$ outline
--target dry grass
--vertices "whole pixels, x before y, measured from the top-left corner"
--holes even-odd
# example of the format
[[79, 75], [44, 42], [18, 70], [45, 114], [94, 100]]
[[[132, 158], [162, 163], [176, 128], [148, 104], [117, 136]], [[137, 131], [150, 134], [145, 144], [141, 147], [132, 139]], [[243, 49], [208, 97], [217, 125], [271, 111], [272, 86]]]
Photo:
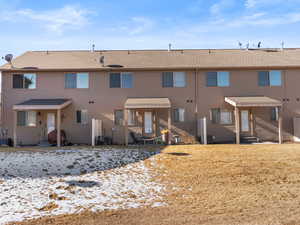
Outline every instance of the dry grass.
[[300, 145], [293, 144], [285, 145], [216, 145], [202, 146], [198, 145], [188, 146], [171, 146], [164, 149], [163, 153], [157, 156], [160, 176], [156, 178], [168, 185], [166, 200], [169, 206], [161, 208], [149, 208], [109, 211], [97, 213], [85, 212], [79, 215], [64, 215], [56, 217], [49, 217], [22, 223], [22, 225], [44, 225], [48, 224], [73, 225], [83, 225], [108, 224], [113, 225], [122, 224], [165, 225], [200, 224], [261, 225], [292, 225], [300, 224]]

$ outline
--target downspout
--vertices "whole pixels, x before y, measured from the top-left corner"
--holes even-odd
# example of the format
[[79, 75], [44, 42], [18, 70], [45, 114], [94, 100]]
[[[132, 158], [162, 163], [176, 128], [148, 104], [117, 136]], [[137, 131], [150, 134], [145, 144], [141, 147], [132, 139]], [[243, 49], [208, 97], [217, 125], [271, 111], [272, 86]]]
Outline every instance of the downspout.
[[194, 105], [195, 109], [194, 107], [195, 121], [195, 139], [198, 140], [198, 71], [199, 70], [195, 69], [194, 76], [194, 82], [195, 80], [194, 89], [194, 103], [195, 103]]

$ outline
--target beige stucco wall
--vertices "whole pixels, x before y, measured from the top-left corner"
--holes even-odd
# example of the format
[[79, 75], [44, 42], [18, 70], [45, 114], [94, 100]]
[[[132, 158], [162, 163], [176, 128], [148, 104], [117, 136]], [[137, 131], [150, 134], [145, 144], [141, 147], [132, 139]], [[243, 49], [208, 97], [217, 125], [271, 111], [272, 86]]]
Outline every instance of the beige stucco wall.
[[[127, 89], [115, 88], [109, 88], [109, 72], [90, 72], [90, 89], [64, 89], [64, 72], [43, 72], [37, 73], [37, 88], [34, 90], [12, 89], [12, 77], [10, 73], [3, 73], [2, 87], [3, 93], [3, 105], [4, 109], [3, 118], [4, 127], [9, 128], [9, 134], [12, 138], [13, 119], [12, 106], [23, 101], [34, 98], [69, 98], [73, 100], [73, 104], [63, 110], [62, 128], [66, 131], [68, 139], [74, 143], [91, 143], [91, 119], [95, 118], [103, 120], [104, 131], [106, 136], [112, 136], [112, 128], [114, 128], [114, 139], [116, 143], [123, 143], [123, 126], [114, 126], [114, 110], [123, 108], [125, 101], [128, 97], [169, 97], [173, 108], [180, 107], [185, 108], [186, 112], [186, 121], [183, 123], [172, 123], [173, 132], [180, 134], [188, 143], [192, 139], [195, 133], [196, 126], [195, 109], [195, 71], [187, 71], [187, 87], [183, 88], [162, 88], [161, 81], [161, 71], [137, 71], [133, 73], [134, 75], [134, 88]], [[231, 96], [263, 95], [282, 100], [287, 97], [290, 101], [284, 101], [283, 114], [284, 139], [291, 139], [293, 134], [293, 117], [299, 114], [300, 110], [300, 101], [296, 100], [300, 97], [299, 89], [300, 77], [300, 70], [291, 70], [283, 72], [283, 85], [280, 87], [259, 87], [257, 71], [253, 70], [240, 71], [232, 70], [230, 78], [231, 83], [230, 87], [206, 87], [206, 80], [205, 71], [198, 71], [197, 76], [197, 93], [198, 117], [210, 117], [210, 108], [223, 108], [234, 109], [224, 101], [224, 96]], [[264, 140], [277, 140], [277, 123], [270, 120], [270, 109], [253, 109], [256, 123], [255, 130], [257, 135]], [[46, 112], [42, 112], [38, 119], [38, 126], [35, 128], [24, 128], [18, 127], [18, 140], [25, 144], [33, 144], [38, 142], [42, 128], [46, 122], [45, 116]], [[208, 134], [216, 136], [217, 141], [227, 141], [234, 140], [234, 124], [227, 126], [212, 124], [208, 119]], [[80, 109], [87, 109], [89, 116], [89, 124], [85, 125], [76, 124], [75, 111]], [[161, 110], [159, 114], [161, 119], [161, 126], [166, 125], [167, 116], [166, 111]], [[94, 104], [89, 104], [89, 101], [94, 101]], [[187, 100], [194, 100], [188, 103]]]
[[[187, 72], [187, 87], [183, 88], [162, 88], [161, 83], [161, 72], [135, 72], [133, 84], [134, 88], [127, 89], [117, 88], [109, 88], [109, 73], [105, 72], [90, 72], [89, 89], [64, 89], [64, 73], [42, 72], [44, 73], [37, 73], [37, 88], [34, 90], [12, 89], [12, 75], [4, 72], [3, 80], [4, 106], [5, 110], [4, 117], [4, 126], [9, 127], [9, 135], [12, 136], [13, 118], [12, 109], [13, 105], [32, 98], [72, 98], [73, 104], [62, 111], [63, 116], [62, 127], [66, 132], [69, 140], [74, 143], [91, 143], [91, 119], [95, 118], [103, 120], [103, 124], [105, 135], [112, 136], [112, 128], [114, 128], [114, 139], [116, 143], [123, 143], [123, 126], [114, 126], [114, 110], [123, 108], [125, 101], [128, 97], [169, 97], [173, 107], [182, 107], [186, 109], [186, 123], [180, 123], [174, 124], [177, 128], [177, 132], [183, 132], [193, 134], [195, 128], [188, 125], [194, 121], [194, 104], [185, 102], [188, 99], [193, 99], [194, 94], [193, 83], [193, 72]], [[32, 144], [38, 141], [39, 127], [35, 128], [26, 128], [18, 127], [18, 140], [22, 140], [22, 144]], [[85, 125], [76, 124], [75, 112], [79, 109], [87, 109], [89, 116], [89, 124]], [[160, 114], [161, 120], [161, 125], [166, 124], [167, 117], [166, 110], [161, 110]], [[47, 122], [44, 118], [41, 126]], [[94, 101], [94, 104], [89, 104], [89, 101]]]

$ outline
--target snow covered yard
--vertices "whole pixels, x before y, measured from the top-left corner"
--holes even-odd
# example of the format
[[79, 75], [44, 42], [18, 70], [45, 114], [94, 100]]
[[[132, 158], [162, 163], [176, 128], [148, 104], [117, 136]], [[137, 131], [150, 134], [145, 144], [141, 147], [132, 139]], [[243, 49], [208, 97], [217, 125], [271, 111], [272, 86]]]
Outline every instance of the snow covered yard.
[[144, 150], [116, 149], [88, 150], [66, 150], [7, 152], [0, 152], [0, 224], [5, 224], [9, 222], [22, 220], [50, 215], [55, 215], [69, 213], [78, 213], [85, 209], [96, 211], [108, 209], [116, 209], [138, 207], [148, 205], [153, 206], [159, 206], [163, 204], [162, 196], [164, 189], [162, 185], [153, 181], [153, 175], [151, 169], [147, 168], [143, 160], [150, 158], [151, 162], [155, 162], [152, 156], [158, 153]]

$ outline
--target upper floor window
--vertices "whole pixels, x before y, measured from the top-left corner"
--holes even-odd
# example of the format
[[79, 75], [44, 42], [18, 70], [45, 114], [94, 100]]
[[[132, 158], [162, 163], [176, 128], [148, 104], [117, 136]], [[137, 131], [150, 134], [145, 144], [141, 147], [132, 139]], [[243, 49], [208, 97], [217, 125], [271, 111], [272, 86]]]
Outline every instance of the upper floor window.
[[184, 72], [163, 72], [162, 77], [162, 87], [186, 87], [186, 73]]
[[122, 73], [110, 73], [110, 88], [132, 88], [133, 86], [133, 78], [132, 73], [126, 72]]
[[18, 111], [17, 114], [17, 125], [20, 126], [35, 127], [36, 125], [37, 118], [37, 114], [36, 111]]
[[233, 123], [232, 117], [232, 111], [226, 109], [214, 108], [215, 109], [211, 109], [211, 120], [213, 124], [216, 124], [229, 125]]
[[69, 73], [65, 74], [65, 88], [89, 88], [89, 74], [87, 73]]
[[35, 89], [36, 87], [36, 74], [32, 74], [28, 73], [26, 74], [14, 74], [13, 77], [13, 88], [20, 89]]
[[78, 124], [84, 124], [82, 125], [88, 124], [88, 111], [84, 109], [82, 110], [77, 110], [76, 113], [76, 120]]
[[185, 120], [185, 109], [183, 108], [176, 108], [178, 109], [174, 109], [174, 122], [184, 122]]
[[271, 71], [259, 71], [258, 74], [258, 82], [259, 86], [281, 86], [282, 81], [281, 78], [281, 71], [275, 70]]
[[206, 75], [206, 79], [207, 87], [226, 87], [230, 86], [230, 74], [229, 72], [221, 71], [219, 72], [207, 72]]

